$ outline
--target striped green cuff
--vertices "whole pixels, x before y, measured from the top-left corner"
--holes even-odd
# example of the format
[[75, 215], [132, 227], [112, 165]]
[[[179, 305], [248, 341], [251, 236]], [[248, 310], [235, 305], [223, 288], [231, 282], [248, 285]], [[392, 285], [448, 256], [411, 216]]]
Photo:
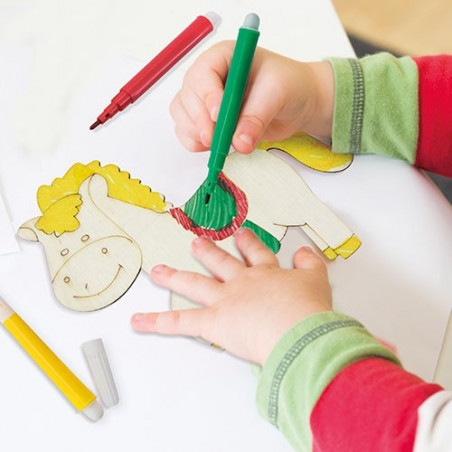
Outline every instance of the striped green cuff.
[[328, 60], [332, 66], [335, 80], [335, 101], [332, 140], [333, 151], [340, 153], [380, 154], [414, 163], [416, 154], [418, 131], [418, 72], [414, 61], [410, 57], [397, 58], [387, 53], [381, 53], [358, 60], [350, 59], [332, 58]]
[[327, 312], [311, 316], [300, 322], [284, 335], [270, 355], [262, 370], [256, 397], [259, 411], [262, 416], [281, 430], [296, 450], [311, 450], [311, 434], [309, 424], [310, 415], [317, 401], [326, 387], [343, 368], [352, 363], [368, 357], [381, 357], [400, 363], [395, 355], [381, 344], [357, 321], [347, 316], [333, 312]]

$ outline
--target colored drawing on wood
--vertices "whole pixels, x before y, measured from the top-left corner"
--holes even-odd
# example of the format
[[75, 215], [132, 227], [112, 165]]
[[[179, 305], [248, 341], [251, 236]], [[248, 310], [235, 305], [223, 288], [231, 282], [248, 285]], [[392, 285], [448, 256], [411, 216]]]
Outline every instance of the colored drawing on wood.
[[333, 153], [327, 145], [311, 136], [299, 131], [294, 136], [287, 140], [281, 141], [264, 141], [258, 144], [258, 149], [267, 150], [273, 149], [285, 152], [306, 166], [315, 170], [323, 172], [339, 172], [344, 170], [350, 166], [353, 160], [353, 155], [349, 154], [343, 154]]
[[[261, 150], [248, 155], [233, 153], [228, 156], [220, 181], [206, 207], [204, 200], [204, 185], [183, 206], [174, 208], [164, 197], [114, 165], [102, 166], [97, 160], [86, 165], [79, 163], [73, 165], [62, 178], [55, 179], [51, 185], [41, 186], [38, 190], [38, 202], [42, 215], [28, 221], [21, 226], [18, 233], [24, 240], [39, 241], [44, 247], [54, 292], [58, 300], [67, 307], [79, 311], [91, 311], [105, 307], [120, 298], [131, 286], [142, 268], [147, 273], [157, 264], [164, 264], [178, 268], [205, 273], [203, 268], [190, 254], [190, 243], [197, 234], [209, 237], [230, 252], [237, 255], [233, 241], [233, 234], [241, 227], [251, 228], [273, 252], [277, 252], [288, 227], [300, 227], [329, 259], [334, 259], [339, 255], [346, 259], [357, 250], [361, 242], [347, 226], [313, 194], [301, 177], [288, 165], [275, 155]], [[189, 301], [173, 293], [170, 306], [174, 309], [192, 306]]]

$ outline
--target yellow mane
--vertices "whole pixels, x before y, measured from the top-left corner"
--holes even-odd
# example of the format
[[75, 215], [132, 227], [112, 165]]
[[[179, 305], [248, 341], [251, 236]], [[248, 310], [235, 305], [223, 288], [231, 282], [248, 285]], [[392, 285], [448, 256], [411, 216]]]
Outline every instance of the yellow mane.
[[48, 234], [54, 233], [59, 235], [65, 232], [73, 232], [80, 226], [76, 217], [83, 202], [82, 198], [78, 193], [79, 188], [83, 181], [95, 174], [99, 174], [105, 178], [108, 186], [108, 196], [138, 206], [161, 212], [166, 210], [167, 204], [160, 193], [152, 191], [150, 187], [144, 185], [137, 179], [131, 179], [129, 173], [121, 170], [116, 166], [111, 164], [102, 167], [98, 161], [94, 161], [86, 165], [79, 163], [73, 165], [62, 178], [56, 178], [51, 185], [40, 186], [37, 193], [38, 206], [43, 214], [36, 224], [39, 229]]

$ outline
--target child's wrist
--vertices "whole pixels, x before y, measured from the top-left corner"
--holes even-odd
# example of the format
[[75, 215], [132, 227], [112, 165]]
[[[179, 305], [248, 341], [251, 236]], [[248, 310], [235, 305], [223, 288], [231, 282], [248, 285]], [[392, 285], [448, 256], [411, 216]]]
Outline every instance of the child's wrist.
[[331, 65], [327, 62], [318, 62], [310, 64], [310, 65], [314, 75], [314, 80], [316, 104], [317, 109], [316, 114], [316, 120], [320, 131], [316, 133], [323, 137], [332, 137], [332, 132], [334, 109], [334, 74]]
[[300, 125], [299, 129], [310, 134], [327, 138], [332, 136], [334, 105], [334, 74], [330, 64], [327, 62], [313, 62], [311, 63], [299, 63], [299, 73], [297, 89], [301, 93], [300, 108]]

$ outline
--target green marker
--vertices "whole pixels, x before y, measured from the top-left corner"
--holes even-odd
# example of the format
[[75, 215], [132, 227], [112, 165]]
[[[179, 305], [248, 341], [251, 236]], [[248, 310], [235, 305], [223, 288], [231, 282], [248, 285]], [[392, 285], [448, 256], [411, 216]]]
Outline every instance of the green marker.
[[231, 145], [233, 135], [235, 131], [251, 66], [259, 35], [259, 18], [255, 13], [251, 13], [246, 16], [243, 26], [239, 30], [239, 31], [227, 79], [223, 97], [219, 111], [217, 122], [215, 127], [212, 141], [210, 157], [208, 163], [209, 170], [207, 180], [205, 203], [207, 204], [218, 180], [219, 174], [222, 170]]

